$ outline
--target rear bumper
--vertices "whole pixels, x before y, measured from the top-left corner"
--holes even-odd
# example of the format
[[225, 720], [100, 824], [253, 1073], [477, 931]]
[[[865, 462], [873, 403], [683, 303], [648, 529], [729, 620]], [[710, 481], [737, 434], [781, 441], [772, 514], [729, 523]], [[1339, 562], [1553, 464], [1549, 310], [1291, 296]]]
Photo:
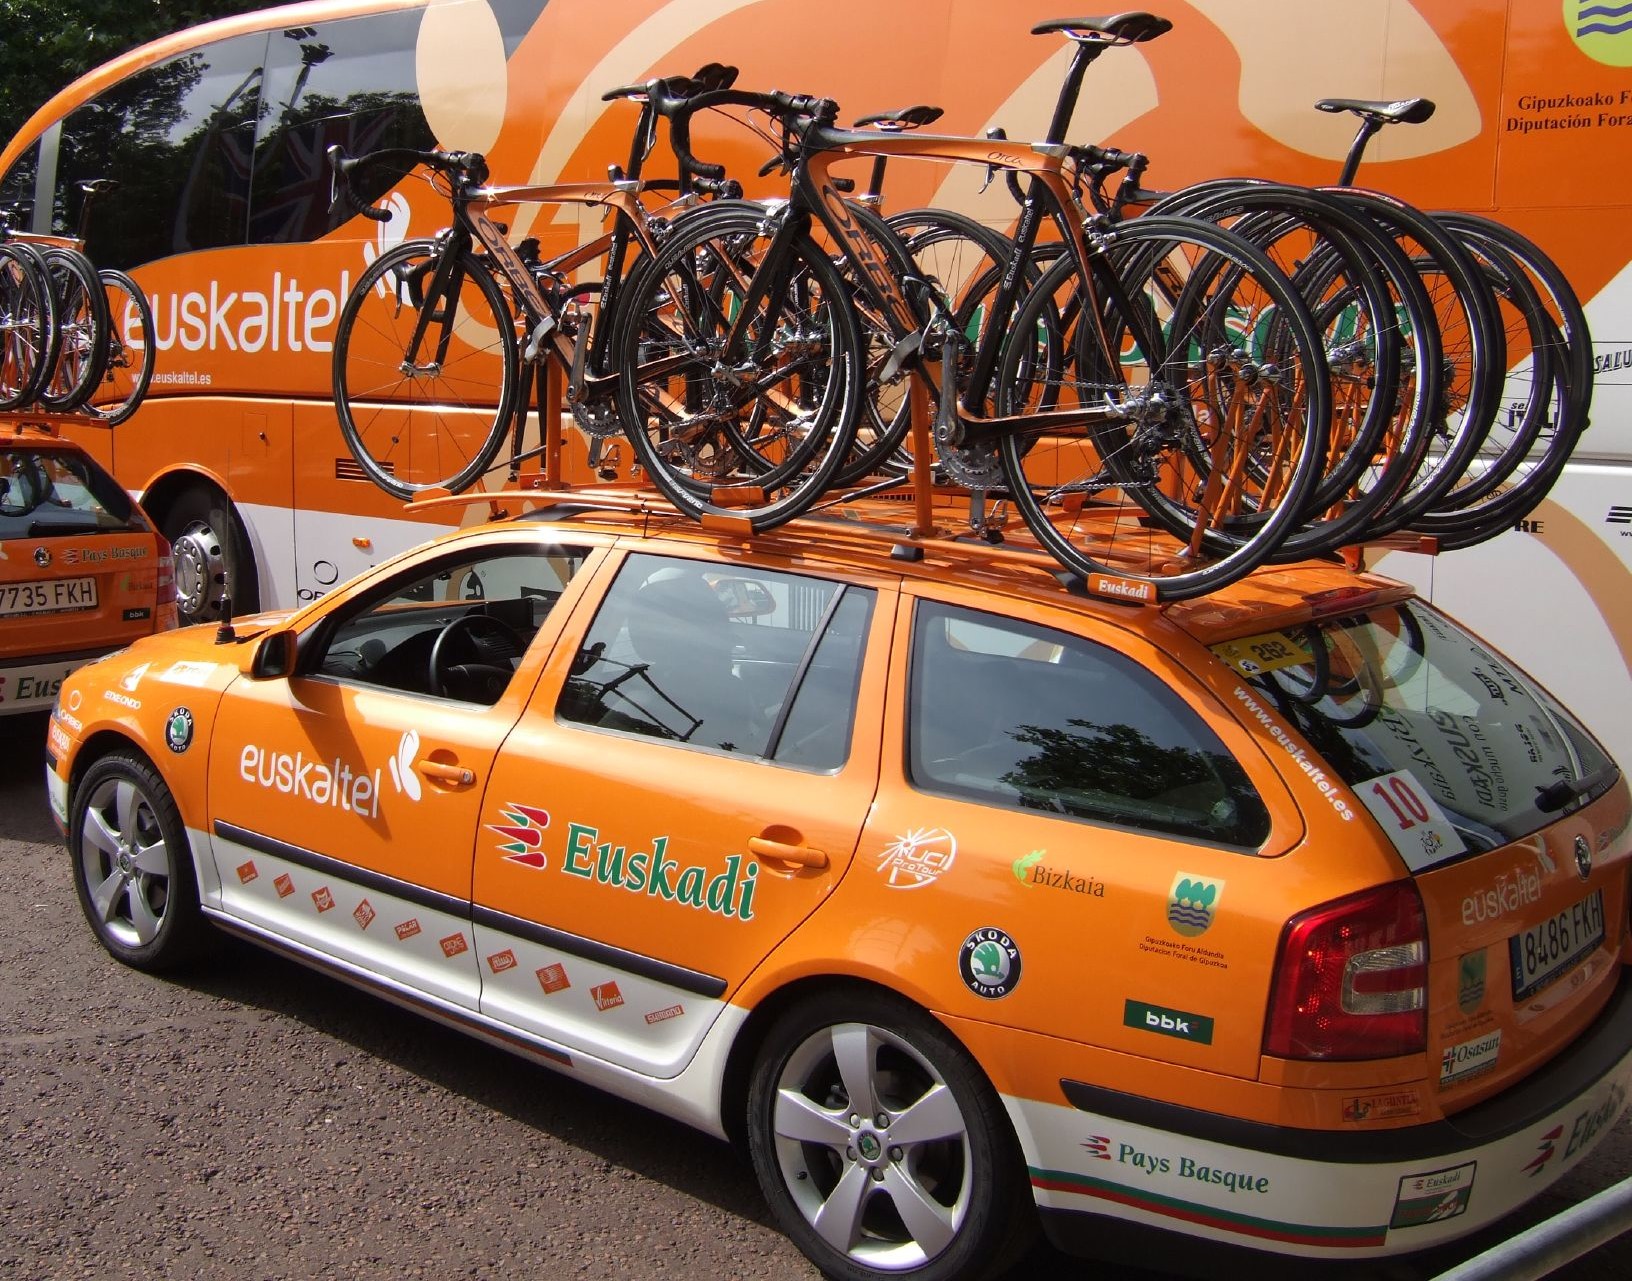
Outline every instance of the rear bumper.
[[1103, 1252], [1107, 1215], [1132, 1228], [1160, 1228], [1212, 1243], [1307, 1257], [1359, 1259], [1421, 1250], [1484, 1228], [1540, 1193], [1577, 1165], [1614, 1126], [1632, 1096], [1632, 977], [1628, 972], [1599, 1018], [1566, 1052], [1514, 1088], [1444, 1122], [1392, 1130], [1310, 1131], [1272, 1126], [1155, 1102], [1074, 1082], [1061, 1082], [1070, 1107], [1007, 1098], [1026, 1150], [1033, 1187], [1050, 1238], [1067, 1251]]
[[0, 656], [0, 716], [48, 709], [54, 705], [57, 692], [64, 678], [80, 666], [125, 647], [125, 642], [84, 650], [24, 656]]

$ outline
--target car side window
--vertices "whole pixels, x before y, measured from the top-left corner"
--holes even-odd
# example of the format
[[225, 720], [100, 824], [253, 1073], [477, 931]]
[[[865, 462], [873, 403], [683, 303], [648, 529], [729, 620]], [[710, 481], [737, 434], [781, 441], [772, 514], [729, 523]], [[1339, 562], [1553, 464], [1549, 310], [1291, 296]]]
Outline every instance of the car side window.
[[623, 565], [584, 639], [556, 712], [563, 721], [818, 770], [838, 769], [848, 755], [864, 641], [876, 595], [871, 590], [799, 575], [637, 554]]
[[303, 672], [412, 693], [490, 705], [499, 699], [539, 627], [589, 554], [586, 548], [519, 549], [486, 547], [476, 551], [467, 550], [401, 574], [328, 620], [316, 643], [319, 651], [302, 659]]
[[917, 606], [909, 680], [908, 763], [912, 783], [923, 791], [1247, 848], [1259, 846], [1269, 833], [1268, 812], [1238, 763], [1192, 708], [1141, 665], [1104, 646], [1045, 627], [931, 602]]

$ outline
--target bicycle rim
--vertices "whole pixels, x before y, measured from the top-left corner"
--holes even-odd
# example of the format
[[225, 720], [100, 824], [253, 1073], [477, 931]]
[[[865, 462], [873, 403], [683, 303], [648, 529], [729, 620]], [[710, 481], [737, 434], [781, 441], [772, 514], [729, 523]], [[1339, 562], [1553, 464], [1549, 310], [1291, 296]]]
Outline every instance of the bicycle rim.
[[56, 307], [42, 258], [31, 247], [20, 245], [0, 245], [0, 410], [16, 409], [31, 400], [54, 362], [57, 337]]
[[501, 445], [515, 409], [519, 369], [515, 326], [499, 289], [483, 262], [463, 254], [445, 292], [434, 283], [442, 251], [435, 241], [409, 241], [380, 255], [359, 279], [341, 311], [333, 358], [334, 393], [342, 435], [360, 468], [378, 487], [405, 499], [430, 488], [466, 489], [486, 471]]
[[860, 405], [862, 340], [846, 286], [830, 260], [808, 236], [796, 236], [772, 259], [775, 221], [758, 207], [730, 207], [721, 203], [680, 220], [649, 268], [626, 290], [619, 320], [619, 409], [626, 433], [651, 480], [680, 510], [692, 516], [744, 519], [755, 529], [771, 528], [806, 510], [827, 488], [854, 440]]
[[107, 359], [108, 323], [107, 298], [96, 272], [84, 255], [74, 250], [52, 246], [42, 252], [56, 308], [58, 336], [55, 357], [36, 394], [41, 405], [62, 412], [78, 407], [94, 390]]
[[140, 405], [149, 388], [153, 373], [151, 337], [153, 324], [150, 307], [141, 288], [125, 272], [104, 268], [98, 273], [108, 304], [109, 320], [106, 363], [98, 383], [82, 406], [83, 412], [109, 425], [116, 425], [128, 419]]

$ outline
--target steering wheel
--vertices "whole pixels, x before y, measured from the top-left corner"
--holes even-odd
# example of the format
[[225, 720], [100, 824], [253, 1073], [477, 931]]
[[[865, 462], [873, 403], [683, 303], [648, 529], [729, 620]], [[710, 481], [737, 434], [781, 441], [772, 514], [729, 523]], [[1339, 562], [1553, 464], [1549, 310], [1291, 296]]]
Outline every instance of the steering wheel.
[[[458, 650], [458, 643], [451, 643], [455, 638], [484, 662], [497, 657], [508, 658], [519, 657], [526, 650], [526, 640], [518, 631], [491, 615], [473, 612], [461, 615], [448, 623], [440, 632], [433, 643], [428, 662], [431, 692], [437, 696], [450, 697], [447, 686], [447, 668], [453, 664], [447, 658]], [[488, 653], [477, 642], [482, 632], [503, 645], [505, 651], [497, 654]]]

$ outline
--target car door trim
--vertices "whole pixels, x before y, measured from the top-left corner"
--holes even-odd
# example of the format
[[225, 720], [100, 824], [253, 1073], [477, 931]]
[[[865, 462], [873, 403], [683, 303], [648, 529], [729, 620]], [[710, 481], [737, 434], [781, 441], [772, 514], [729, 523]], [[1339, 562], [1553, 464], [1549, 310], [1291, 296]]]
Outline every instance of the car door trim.
[[431, 910], [468, 918], [474, 923], [584, 959], [598, 962], [700, 996], [718, 1000], [729, 986], [725, 979], [497, 911], [333, 858], [219, 819], [213, 823], [213, 835], [261, 853], [383, 893]]
[[458, 917], [468, 917], [470, 908], [468, 900], [449, 895], [327, 856], [293, 844], [217, 819], [212, 828], [213, 836], [321, 873], [341, 878], [359, 886], [396, 897], [420, 907]]
[[552, 1043], [459, 1006], [287, 938], [265, 928], [205, 906], [204, 913], [218, 928], [278, 953], [298, 963], [320, 971], [443, 1024], [493, 1042], [505, 1048], [564, 1068], [575, 1066], [570, 1054]]
[[507, 914], [491, 908], [473, 904], [471, 908], [472, 923], [583, 959], [594, 961], [706, 998], [719, 999], [729, 987], [725, 979]]

